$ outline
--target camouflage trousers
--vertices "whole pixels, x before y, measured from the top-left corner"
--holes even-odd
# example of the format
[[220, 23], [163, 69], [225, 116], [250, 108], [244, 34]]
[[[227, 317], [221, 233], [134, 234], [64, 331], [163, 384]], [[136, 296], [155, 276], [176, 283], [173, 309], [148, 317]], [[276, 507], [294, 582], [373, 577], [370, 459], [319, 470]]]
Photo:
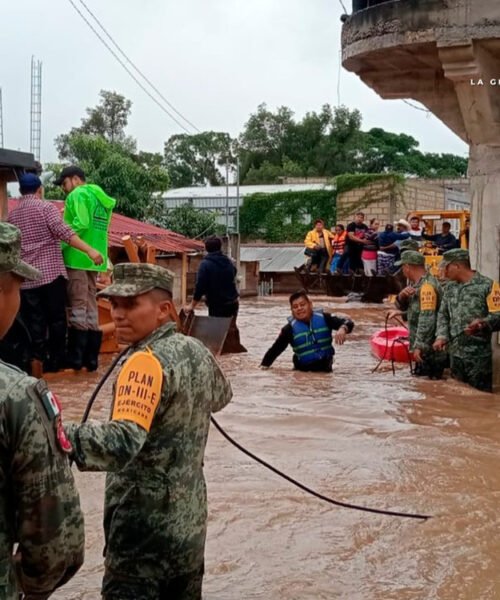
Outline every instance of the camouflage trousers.
[[420, 363], [415, 363], [413, 373], [417, 376], [427, 376], [431, 379], [441, 379], [443, 375], [443, 371], [447, 367], [448, 355], [444, 352], [435, 352], [431, 351], [429, 352], [424, 352], [422, 356], [424, 362]]
[[487, 392], [492, 392], [492, 353], [476, 354], [472, 354], [468, 356], [463, 355], [459, 357], [452, 355], [450, 356], [452, 376], [456, 379], [465, 383], [479, 390]]
[[197, 570], [165, 581], [146, 579], [131, 578], [106, 571], [103, 579], [102, 590], [102, 599], [107, 600], [202, 600], [202, 583], [204, 571], [204, 565]]

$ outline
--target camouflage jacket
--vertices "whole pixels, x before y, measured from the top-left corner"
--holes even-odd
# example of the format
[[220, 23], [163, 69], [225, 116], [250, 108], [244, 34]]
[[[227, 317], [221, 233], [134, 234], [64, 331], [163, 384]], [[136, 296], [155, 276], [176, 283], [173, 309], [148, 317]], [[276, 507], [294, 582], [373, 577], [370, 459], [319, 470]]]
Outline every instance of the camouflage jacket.
[[[84, 533], [83, 518], [74, 481], [66, 455], [57, 447], [54, 428], [35, 388], [37, 381], [11, 366], [0, 361], [0, 600], [17, 600], [19, 592], [24, 591], [27, 598], [47, 599], [55, 589], [71, 578], [83, 562], [84, 550]], [[14, 562], [13, 550], [16, 543], [18, 547]]]
[[[107, 424], [67, 425], [67, 432], [74, 445], [76, 461], [80, 469], [110, 471], [107, 477], [104, 514], [106, 568], [111, 572], [139, 578], [166, 579], [196, 570], [203, 564], [207, 514], [205, 481], [203, 474], [203, 462], [211, 415], [228, 404], [232, 396], [231, 388], [210, 352], [198, 340], [176, 333], [174, 323], [167, 323], [132, 348], [128, 353], [129, 357], [142, 350], [149, 349], [160, 362], [163, 373], [161, 396], [149, 430], [129, 420], [112, 418]], [[115, 381], [114, 406], [120, 395]], [[122, 367], [117, 382], [126, 368]]]
[[[498, 326], [500, 311], [491, 308], [491, 297], [496, 285], [491, 279], [476, 272], [470, 281], [466, 283], [449, 282], [446, 288], [439, 312], [436, 337], [448, 341], [450, 354], [458, 357], [472, 354], [491, 354], [491, 330]], [[485, 320], [489, 328], [473, 336], [465, 335], [464, 330], [470, 322], [477, 318]]]
[[403, 311], [408, 322], [410, 337], [410, 350], [420, 349], [425, 352], [432, 351], [432, 345], [435, 340], [437, 319], [442, 296], [442, 289], [437, 279], [428, 271], [413, 287], [417, 290], [414, 295], [404, 300], [404, 301], [397, 299], [396, 306]]

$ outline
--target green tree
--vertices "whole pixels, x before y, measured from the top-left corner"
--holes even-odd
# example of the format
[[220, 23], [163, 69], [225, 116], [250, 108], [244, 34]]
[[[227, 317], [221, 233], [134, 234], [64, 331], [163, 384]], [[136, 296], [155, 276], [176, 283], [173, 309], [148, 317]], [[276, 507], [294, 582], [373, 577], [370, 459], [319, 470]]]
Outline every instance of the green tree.
[[80, 126], [72, 129], [68, 134], [60, 135], [56, 140], [56, 145], [60, 159], [65, 160], [71, 160], [70, 137], [80, 133], [101, 137], [113, 144], [119, 144], [131, 152], [135, 152], [136, 144], [134, 139], [126, 135], [125, 131], [131, 111], [132, 102], [122, 95], [112, 91], [100, 90], [100, 103], [95, 107], [86, 109], [87, 117], [83, 118]]
[[160, 226], [191, 238], [206, 237], [221, 233], [221, 227], [217, 222], [217, 213], [207, 212], [199, 210], [188, 204], [171, 209], [166, 212], [158, 219], [154, 222]]
[[[149, 153], [132, 154], [128, 149], [117, 143], [113, 143], [98, 135], [91, 135], [74, 131], [66, 136], [64, 155], [60, 158], [65, 158], [81, 166], [85, 172], [88, 181], [100, 185], [111, 196], [117, 200], [117, 211], [133, 218], [151, 220], [160, 216], [163, 211], [161, 196], [168, 188], [169, 184], [168, 172], [160, 160], [161, 156]], [[46, 192], [46, 197], [60, 197], [60, 190], [50, 187]], [[63, 165], [52, 165], [52, 169], [56, 175]]]
[[241, 158], [241, 177], [244, 182], [249, 171], [259, 169], [264, 162], [281, 167], [283, 159], [287, 154], [292, 129], [294, 124], [293, 117], [293, 111], [287, 107], [279, 107], [274, 114], [264, 103], [259, 105], [255, 114], [251, 114], [238, 141], [238, 147]]
[[[265, 104], [261, 104], [246, 124], [245, 129], [238, 139], [242, 161], [242, 182], [256, 181], [272, 183], [280, 176], [333, 176], [352, 169], [352, 165], [359, 151], [361, 116], [358, 110], [350, 110], [342, 105], [333, 109], [329, 104], [324, 105], [319, 113], [309, 111], [299, 123], [294, 120], [292, 111], [286, 107], [279, 107], [276, 112], [270, 111]], [[282, 168], [280, 175], [278, 169], [270, 169], [269, 165]], [[256, 174], [262, 168], [264, 173]]]
[[[331, 177], [346, 173], [378, 173], [399, 172], [408, 176], [433, 177], [464, 177], [467, 170], [467, 159], [449, 154], [421, 153], [417, 140], [404, 133], [396, 134], [376, 127], [366, 132], [361, 130], [362, 122], [361, 112], [342, 106], [333, 108], [326, 103], [319, 112], [309, 112], [299, 121], [295, 120], [292, 111], [286, 107], [281, 107], [274, 111], [269, 110], [265, 104], [261, 104], [247, 122], [239, 138], [239, 151], [242, 166], [241, 177], [243, 183], [275, 183], [285, 176], [314, 176]], [[286, 161], [293, 165], [293, 170], [286, 167]]]
[[235, 160], [232, 148], [234, 143], [228, 133], [208, 131], [196, 135], [178, 134], [171, 136], [165, 144], [164, 156], [166, 165], [171, 179], [172, 187], [184, 187], [196, 185], [221, 185], [225, 181], [222, 168], [226, 163], [234, 164]]
[[386, 131], [380, 128], [374, 128], [363, 134], [358, 163], [362, 172], [398, 172], [406, 175], [430, 178], [441, 177], [464, 177], [467, 172], [467, 158], [449, 154], [424, 153], [419, 150], [419, 142], [411, 136], [402, 133], [398, 134]]

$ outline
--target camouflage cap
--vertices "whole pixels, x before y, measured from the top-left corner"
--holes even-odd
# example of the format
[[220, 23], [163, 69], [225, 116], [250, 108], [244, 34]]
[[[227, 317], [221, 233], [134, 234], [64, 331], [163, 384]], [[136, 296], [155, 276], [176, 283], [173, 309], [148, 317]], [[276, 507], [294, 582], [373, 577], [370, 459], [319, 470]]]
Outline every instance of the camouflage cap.
[[18, 228], [8, 223], [0, 222], [0, 273], [12, 272], [26, 280], [38, 280], [41, 276], [40, 271], [21, 260], [21, 233]]
[[439, 268], [443, 268], [449, 264], [457, 262], [469, 262], [470, 258], [469, 251], [465, 249], [458, 248], [447, 251], [443, 255], [442, 260], [439, 265]]
[[411, 238], [409, 238], [402, 241], [399, 246], [401, 252], [412, 250], [413, 251], [418, 251], [419, 247], [420, 247], [419, 242]]
[[174, 274], [169, 270], [158, 265], [147, 263], [119, 263], [114, 266], [113, 273], [113, 283], [98, 293], [98, 296], [107, 296], [130, 297], [140, 295], [148, 292], [156, 288], [163, 289], [171, 293], [173, 290]]
[[419, 252], [411, 250], [408, 250], [401, 255], [401, 259], [399, 261], [395, 262], [395, 266], [400, 266], [405, 264], [412, 265], [417, 265], [421, 266], [425, 264], [425, 259], [423, 255]]

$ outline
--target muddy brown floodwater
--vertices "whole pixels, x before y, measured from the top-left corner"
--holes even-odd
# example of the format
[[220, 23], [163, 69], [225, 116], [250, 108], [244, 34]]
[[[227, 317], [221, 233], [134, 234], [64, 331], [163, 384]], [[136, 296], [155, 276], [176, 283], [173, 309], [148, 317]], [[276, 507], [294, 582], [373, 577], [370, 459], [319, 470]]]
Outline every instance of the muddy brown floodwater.
[[[225, 356], [220, 360], [233, 385], [234, 399], [216, 418], [237, 440], [280, 469], [322, 493], [344, 501], [376, 507], [433, 514], [434, 518], [425, 523], [334, 508], [296, 489], [234, 449], [212, 427], [205, 458], [209, 505], [209, 516], [204, 600], [310, 600], [331, 599], [356, 600], [492, 600], [500, 598], [500, 396], [477, 392], [455, 382], [424, 382], [410, 377], [407, 368], [399, 368], [395, 377], [387, 366], [371, 375], [376, 360], [369, 353], [368, 336], [383, 325], [383, 308], [336, 302], [329, 298], [315, 298], [316, 305], [352, 316], [357, 325], [345, 346], [338, 348], [333, 375], [293, 373], [289, 349], [269, 371], [258, 370], [259, 361], [285, 322], [288, 311], [286, 298], [275, 297], [243, 302], [238, 323], [248, 354]], [[87, 549], [85, 566], [67, 586], [53, 596], [59, 600], [97, 600], [102, 572], [102, 507], [104, 475], [76, 473], [86, 518]], [[80, 418], [98, 376], [83, 375], [51, 382], [51, 387], [63, 396], [66, 418]], [[92, 416], [106, 421], [110, 399], [110, 386], [106, 386]]]

